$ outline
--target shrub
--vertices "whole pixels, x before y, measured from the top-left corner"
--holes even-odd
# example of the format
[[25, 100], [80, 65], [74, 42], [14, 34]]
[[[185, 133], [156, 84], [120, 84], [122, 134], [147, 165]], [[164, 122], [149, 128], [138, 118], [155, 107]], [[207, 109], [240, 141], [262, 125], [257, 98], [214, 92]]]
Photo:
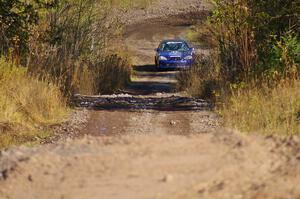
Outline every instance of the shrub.
[[216, 61], [217, 60], [213, 60], [213, 55], [206, 57], [199, 55], [195, 57], [193, 66], [189, 70], [185, 70], [181, 71], [177, 76], [177, 89], [181, 91], [186, 91], [189, 95], [202, 98], [209, 99], [215, 102], [219, 96], [220, 98], [220, 88], [219, 84], [220, 80], [220, 67]]
[[[264, 61], [256, 66], [256, 73], [261, 72], [268, 76], [270, 80], [274, 78], [271, 77], [288, 78], [293, 78], [293, 79], [297, 78], [300, 65], [300, 42], [297, 38], [293, 32], [288, 32], [284, 35], [271, 46], [269, 51], [266, 53]], [[265, 70], [261, 71], [261, 69], [262, 68]]]
[[[129, 59], [120, 52], [120, 45], [116, 47], [114, 41], [121, 41], [121, 34], [122, 28], [120, 22], [112, 13], [114, 12], [112, 2], [104, 0], [99, 1], [93, 0], [73, 0], [59, 2], [55, 9], [48, 10], [39, 24], [33, 31], [34, 37], [30, 41], [30, 55], [28, 59], [28, 70], [30, 74], [41, 79], [49, 79], [56, 84], [60, 84], [62, 93], [69, 97], [75, 93], [86, 94], [102, 94], [111, 93], [123, 87], [129, 79], [130, 72]], [[113, 51], [115, 55], [109, 53]]]
[[90, 67], [90, 69], [94, 75], [95, 91], [99, 94], [111, 94], [116, 91], [123, 88], [129, 83], [131, 74], [131, 68], [132, 70], [131, 63], [128, 57], [119, 55], [117, 54], [109, 54], [104, 57]]
[[95, 62], [91, 63], [82, 63], [76, 67], [72, 82], [73, 89], [76, 93], [88, 95], [101, 94], [111, 94], [118, 90], [123, 88], [129, 83], [132, 69], [131, 64], [128, 57], [123, 55], [117, 54], [109, 54], [98, 58]]
[[214, 94], [221, 95], [221, 98], [213, 98], [224, 104], [220, 110], [228, 126], [247, 132], [259, 132], [267, 134], [275, 133], [287, 135], [300, 133], [300, 123], [299, 117], [300, 105], [299, 101], [300, 95], [299, 91], [300, 85], [299, 81], [300, 39], [300, 25], [299, 21], [300, 1], [296, 0], [288, 0], [283, 3], [279, 0], [269, 1], [236, 0], [232, 1], [222, 0], [212, 0], [215, 6], [209, 19], [203, 26], [194, 27], [188, 36], [195, 41], [201, 42], [206, 41], [212, 49], [212, 60], [217, 60], [213, 64], [205, 62], [196, 64], [190, 71], [182, 72], [179, 77], [179, 88], [185, 88], [191, 95], [202, 97], [210, 97]]
[[187, 35], [189, 39], [206, 47], [211, 47], [212, 51], [216, 51], [214, 59], [220, 60], [220, 76], [224, 82], [235, 83], [252, 81], [253, 78], [261, 77], [265, 78], [269, 77], [273, 80], [273, 74], [276, 73], [277, 78], [285, 78], [289, 76], [294, 77], [296, 65], [299, 58], [299, 44], [300, 34], [299, 36], [300, 25], [299, 20], [300, 2], [296, 0], [289, 0], [282, 4], [282, 1], [263, 1], [241, 0], [228, 1], [226, 0], [213, 0], [214, 7], [211, 15], [207, 21], [194, 27]]

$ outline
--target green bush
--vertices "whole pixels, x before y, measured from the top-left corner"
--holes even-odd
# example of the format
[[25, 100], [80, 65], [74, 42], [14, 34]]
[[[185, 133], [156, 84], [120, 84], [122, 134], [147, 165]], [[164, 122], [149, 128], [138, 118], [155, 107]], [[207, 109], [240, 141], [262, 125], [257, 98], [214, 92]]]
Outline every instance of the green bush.
[[248, 0], [237, 0], [233, 1], [221, 0], [213, 0], [215, 6], [211, 15], [205, 25], [195, 27], [189, 35], [191, 39], [196, 40], [206, 41], [212, 49], [211, 59], [215, 63], [199, 62], [189, 71], [182, 72], [179, 77], [179, 88], [184, 89], [193, 96], [214, 98], [218, 103], [216, 108], [223, 116], [227, 126], [246, 132], [257, 132], [267, 134], [295, 135], [300, 133], [299, 117], [300, 103], [299, 87], [300, 33], [300, 22], [299, 18], [300, 8], [300, 1], [294, 0], [281, 1], [277, 0], [258, 1]]
[[[232, 1], [222, 0], [213, 0], [214, 6], [212, 13], [207, 22], [193, 28], [189, 35], [191, 39], [201, 42], [205, 41], [212, 49], [213, 55], [213, 59], [219, 62], [220, 69], [215, 76], [219, 76], [222, 83], [220, 86], [233, 84], [259, 82], [258, 79], [265, 82], [270, 81], [272, 85], [282, 78], [288, 78], [293, 79], [298, 78], [299, 59], [300, 27], [299, 15], [300, 7], [300, 2], [296, 0], [287, 0], [283, 6], [281, 1], [263, 1], [241, 0]], [[204, 78], [199, 75], [198, 79]], [[208, 69], [214, 71], [213, 67]]]

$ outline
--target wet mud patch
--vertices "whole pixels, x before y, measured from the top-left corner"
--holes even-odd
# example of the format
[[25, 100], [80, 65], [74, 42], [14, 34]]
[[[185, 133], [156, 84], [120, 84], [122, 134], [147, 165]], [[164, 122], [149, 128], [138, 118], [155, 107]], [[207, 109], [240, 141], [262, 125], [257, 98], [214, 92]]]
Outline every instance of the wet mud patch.
[[166, 134], [187, 136], [188, 135], [205, 133], [213, 131], [220, 127], [220, 119], [217, 115], [207, 111], [167, 111], [145, 110], [124, 111], [106, 110], [93, 111], [91, 115], [91, 119], [87, 125], [87, 127], [82, 131], [82, 135], [103, 136], [113, 136], [130, 135], [134, 134], [141, 135], [145, 134], [154, 135], [161, 135]]

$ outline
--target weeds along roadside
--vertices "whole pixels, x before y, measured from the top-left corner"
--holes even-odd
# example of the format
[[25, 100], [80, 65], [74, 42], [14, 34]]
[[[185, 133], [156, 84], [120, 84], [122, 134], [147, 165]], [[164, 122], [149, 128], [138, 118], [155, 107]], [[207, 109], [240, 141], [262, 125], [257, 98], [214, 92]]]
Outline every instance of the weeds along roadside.
[[27, 75], [27, 69], [22, 67], [18, 67], [7, 60], [1, 57], [0, 62], [0, 148], [4, 148], [13, 144], [34, 143], [38, 142], [38, 140], [50, 136], [51, 132], [42, 127], [44, 127], [65, 121], [69, 113], [67, 106], [65, 97], [62, 94], [58, 86], [50, 82], [42, 81]]
[[[61, 85], [62, 92], [67, 96], [71, 96], [75, 93], [86, 94], [104, 94], [111, 93], [118, 89], [122, 88], [129, 81], [131, 70], [129, 57], [125, 52], [122, 42], [122, 25], [117, 17], [112, 14], [116, 11], [110, 1], [103, 0], [99, 1], [93, 0], [80, 0], [78, 1], [70, 1], [66, 3], [59, 3], [55, 8], [48, 11], [38, 25], [32, 32], [33, 36], [30, 41], [29, 50], [31, 53], [27, 60], [27, 64], [30, 74], [38, 77], [42, 79], [49, 79]], [[117, 5], [122, 4], [118, 0]]]
[[299, 83], [300, 45], [300, 27], [299, 20], [300, 2], [293, 0], [286, 1], [284, 7], [278, 1], [268, 2], [255, 2], [246, 0], [228, 1], [215, 0], [212, 14], [206, 22], [193, 28], [188, 35], [189, 39], [211, 48], [212, 54], [207, 58], [196, 59], [194, 67], [189, 71], [184, 71], [178, 76], [179, 82], [178, 88], [185, 90], [191, 95], [205, 97], [216, 102], [216, 110], [223, 115], [226, 125], [244, 132], [258, 132], [267, 134], [291, 135], [300, 133], [300, 107], [298, 103], [300, 99], [299, 92], [300, 87]]
[[[143, 7], [150, 3], [150, 0], [140, 1], [138, 0], [134, 1], [120, 0], [111, 1], [103, 0], [82, 0], [54, 1], [23, 2], [15, 2], [11, 4], [1, 4], [7, 11], [13, 13], [0, 13], [3, 16], [11, 15], [16, 17], [12, 21], [4, 20], [3, 29], [0, 34], [0, 53], [5, 56], [8, 57], [19, 65], [26, 66], [30, 75], [34, 76], [42, 80], [47, 79], [60, 85], [61, 89], [65, 96], [70, 96], [76, 92], [83, 92], [86, 94], [99, 94], [110, 93], [119, 88], [122, 88], [128, 81], [131, 70], [129, 56], [124, 53], [126, 50], [122, 44], [122, 24], [116, 14], [119, 9], [129, 9], [133, 6]], [[94, 82], [104, 83], [99, 80], [105, 76], [105, 84], [111, 85], [111, 88]], [[19, 10], [21, 13], [13, 15], [14, 10]], [[23, 16], [24, 14], [28, 16], [25, 21]], [[99, 73], [99, 78], [94, 75]], [[105, 69], [107, 66], [111, 70]], [[17, 25], [24, 27], [23, 29]]]
[[[38, 144], [40, 139], [41, 140], [51, 137], [52, 133], [50, 126], [61, 123], [67, 120], [71, 111], [68, 105], [68, 98], [65, 94], [66, 91], [75, 93], [87, 94], [106, 93], [110, 93], [125, 86], [129, 81], [131, 64], [123, 58], [116, 54], [109, 54], [100, 59], [98, 63], [85, 63], [81, 62], [75, 63], [69, 62], [70, 65], [63, 65], [67, 62], [62, 62], [61, 66], [72, 68], [72, 73], [68, 70], [66, 75], [61, 75], [58, 80], [52, 78], [58, 76], [51, 76], [49, 71], [43, 71], [39, 74], [32, 74], [31, 67], [21, 67], [16, 65], [10, 60], [3, 58], [0, 59], [0, 149], [11, 145], [28, 144]], [[35, 65], [36, 68], [42, 65]], [[71, 87], [66, 88], [66, 85]]]
[[[109, 94], [124, 87], [130, 80], [131, 68], [130, 56], [126, 52], [122, 44], [122, 25], [117, 17], [113, 13], [119, 9], [132, 9], [132, 7], [146, 7], [150, 1], [133, 1], [119, 0], [115, 1], [97, 0], [71, 0], [69, 1], [38, 1], [22, 2], [17, 1], [10, 4], [0, 3], [2, 7], [8, 8], [0, 11], [0, 16], [13, 16], [13, 20], [8, 19], [1, 22], [1, 27], [5, 30], [0, 32], [0, 53], [2, 57], [0, 65], [0, 94], [0, 148], [27, 143], [38, 143], [40, 139], [51, 136], [51, 131], [44, 130], [50, 125], [63, 122], [70, 112], [69, 101], [74, 93], [87, 94]], [[13, 13], [1, 13], [5, 11]]]

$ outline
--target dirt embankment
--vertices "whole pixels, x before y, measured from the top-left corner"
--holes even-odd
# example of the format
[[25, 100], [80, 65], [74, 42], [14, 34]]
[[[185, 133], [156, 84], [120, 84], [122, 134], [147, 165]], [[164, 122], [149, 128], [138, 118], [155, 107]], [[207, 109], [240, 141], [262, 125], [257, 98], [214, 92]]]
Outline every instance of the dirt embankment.
[[34, 148], [12, 149], [2, 153], [1, 163], [11, 164], [10, 170], [6, 170], [2, 175], [4, 179], [0, 183], [0, 198], [21, 198], [25, 199], [40, 198], [91, 198], [130, 199], [134, 198], [141, 199], [155, 198], [159, 199], [194, 198], [230, 199], [235, 198], [251, 198], [272, 199], [287, 198], [294, 199], [300, 197], [299, 180], [300, 165], [299, 154], [300, 146], [297, 139], [279, 140], [257, 136], [244, 136], [240, 134], [224, 131], [219, 132], [185, 136], [163, 134], [159, 132], [146, 134], [133, 133], [129, 135], [99, 138], [91, 137], [56, 145]]
[[[247, 198], [275, 199], [288, 198], [292, 199], [300, 198], [300, 137], [293, 137], [288, 139], [251, 135], [246, 135], [221, 128], [221, 121], [217, 114], [210, 111], [209, 103], [202, 100], [189, 98], [182, 93], [174, 93], [175, 71], [156, 72], [153, 66], [153, 50], [161, 39], [168, 37], [183, 37], [188, 29], [188, 24], [168, 24], [166, 19], [156, 20], [166, 13], [178, 12], [182, 6], [193, 8], [202, 3], [197, 0], [164, 0], [150, 8], [157, 15], [150, 15], [135, 21], [136, 26], [128, 26], [126, 34], [126, 44], [134, 56], [136, 65], [132, 84], [122, 94], [110, 96], [78, 96], [77, 103], [81, 106], [89, 107], [91, 116], [86, 128], [81, 131], [82, 138], [64, 140], [59, 143], [31, 148], [23, 147], [16, 147], [1, 152], [0, 159], [0, 199], [38, 199], [42, 198], [61, 199], [90, 199], [94, 198], [115, 199], [167, 199], [220, 198], [224, 199]], [[177, 16], [178, 21], [186, 21], [186, 16], [182, 14], [191, 10], [184, 9]], [[140, 16], [144, 11], [137, 11], [127, 16]], [[165, 11], [169, 5], [171, 11]], [[157, 5], [162, 5], [158, 10]]]

